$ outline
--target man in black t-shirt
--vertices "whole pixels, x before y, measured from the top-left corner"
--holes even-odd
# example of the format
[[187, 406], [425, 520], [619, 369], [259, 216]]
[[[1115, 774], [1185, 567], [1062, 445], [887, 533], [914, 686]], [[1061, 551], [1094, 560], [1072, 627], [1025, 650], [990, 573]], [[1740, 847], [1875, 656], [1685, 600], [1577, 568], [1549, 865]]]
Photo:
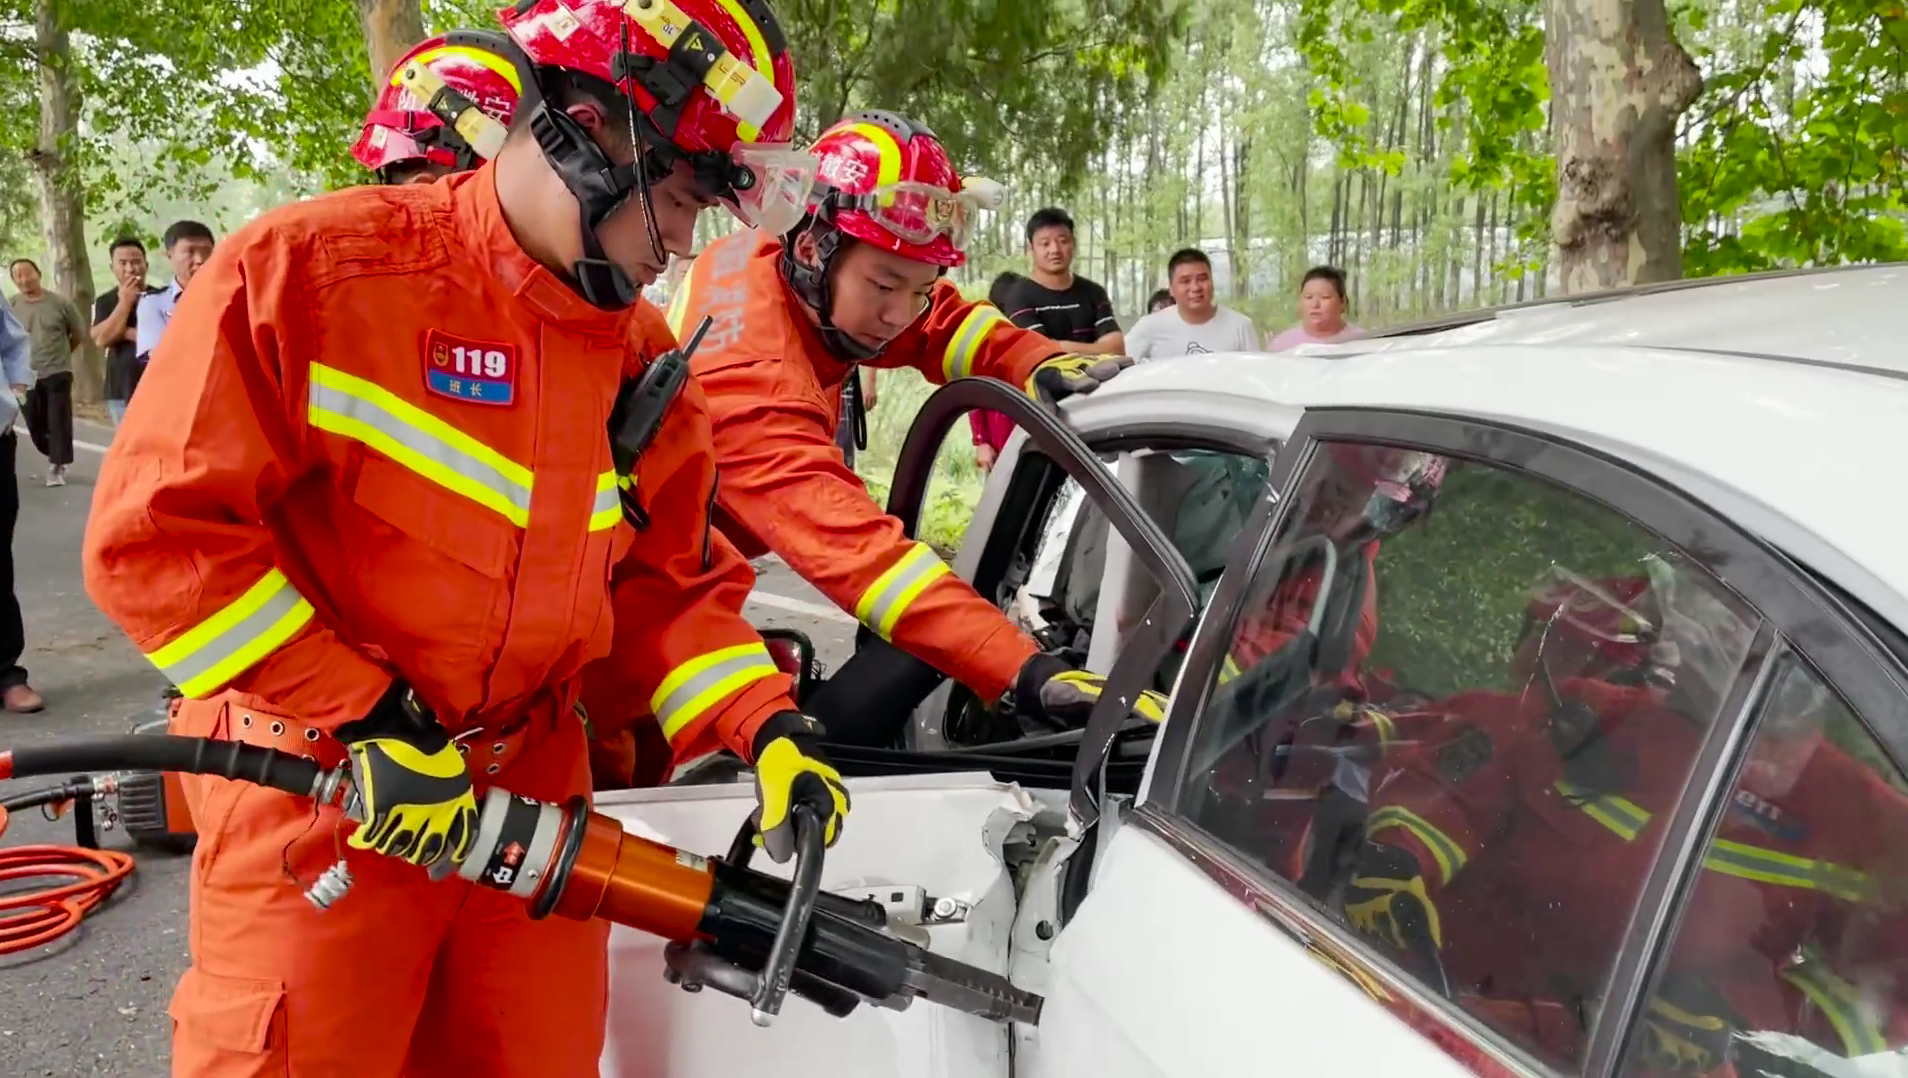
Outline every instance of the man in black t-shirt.
[[104, 395], [113, 426], [118, 426], [138, 381], [143, 365], [136, 347], [136, 314], [139, 298], [161, 290], [147, 285], [148, 262], [145, 248], [138, 239], [120, 236], [108, 250], [117, 288], [96, 297], [91, 333], [92, 341], [106, 352]]
[[1025, 228], [1032, 273], [1005, 289], [1003, 311], [1017, 326], [1044, 334], [1068, 351], [1078, 354], [1123, 355], [1124, 339], [1107, 293], [1099, 284], [1071, 273], [1075, 249], [1073, 219], [1063, 210], [1046, 207], [1032, 214]]

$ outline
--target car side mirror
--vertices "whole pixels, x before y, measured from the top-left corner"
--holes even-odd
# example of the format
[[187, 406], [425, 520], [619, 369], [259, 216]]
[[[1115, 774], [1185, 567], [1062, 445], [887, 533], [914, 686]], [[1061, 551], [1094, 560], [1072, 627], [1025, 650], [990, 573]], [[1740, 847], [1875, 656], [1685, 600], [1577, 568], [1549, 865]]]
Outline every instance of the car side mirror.
[[771, 628], [758, 630], [778, 668], [790, 675], [794, 683], [793, 696], [798, 706], [804, 706], [818, 679], [815, 663], [815, 647], [809, 636], [799, 630], [783, 628]]

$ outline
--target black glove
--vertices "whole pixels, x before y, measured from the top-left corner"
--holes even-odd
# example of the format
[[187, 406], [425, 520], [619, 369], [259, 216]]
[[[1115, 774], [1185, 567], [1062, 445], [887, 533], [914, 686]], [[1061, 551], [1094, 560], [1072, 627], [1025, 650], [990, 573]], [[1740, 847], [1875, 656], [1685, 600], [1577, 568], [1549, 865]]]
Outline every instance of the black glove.
[[346, 840], [354, 848], [374, 851], [427, 867], [443, 859], [458, 863], [467, 854], [474, 837], [478, 813], [466, 762], [448, 735], [401, 681], [394, 683], [365, 719], [341, 725], [335, 736], [348, 750], [355, 790], [361, 806], [362, 823]]
[[1025, 387], [1029, 396], [1040, 402], [1052, 404], [1074, 395], [1090, 393], [1136, 362], [1130, 356], [1065, 354], [1043, 361], [1028, 379]]
[[753, 745], [755, 783], [758, 801], [756, 820], [762, 847], [773, 861], [786, 863], [793, 855], [797, 845], [791, 808], [800, 803], [812, 807], [823, 826], [827, 846], [835, 845], [851, 803], [840, 775], [821, 749], [818, 729], [813, 720], [794, 712], [782, 712], [770, 718], [756, 734]]
[[[1104, 690], [1104, 679], [1101, 675], [1074, 668], [1058, 657], [1042, 653], [1032, 656], [1022, 667], [1002, 707], [1021, 721], [1023, 728], [1032, 733], [1048, 733], [1084, 727]], [[1167, 701], [1162, 694], [1148, 690], [1142, 693], [1132, 713], [1153, 723], [1163, 722]]]

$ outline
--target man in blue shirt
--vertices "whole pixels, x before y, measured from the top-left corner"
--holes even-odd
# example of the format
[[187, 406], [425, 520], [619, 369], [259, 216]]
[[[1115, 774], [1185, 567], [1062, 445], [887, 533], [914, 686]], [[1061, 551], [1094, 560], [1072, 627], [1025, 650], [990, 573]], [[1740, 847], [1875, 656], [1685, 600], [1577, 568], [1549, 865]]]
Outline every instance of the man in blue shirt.
[[215, 238], [208, 227], [196, 221], [182, 220], [169, 226], [162, 237], [166, 258], [173, 271], [173, 282], [164, 289], [141, 298], [136, 309], [136, 349], [138, 361], [143, 365], [159, 342], [182, 292], [198, 269], [212, 253]]
[[32, 380], [29, 339], [24, 329], [6, 305], [0, 304], [0, 370], [4, 371], [5, 386], [0, 388], [0, 481], [0, 565], [0, 706], [17, 714], [42, 711], [45, 701], [27, 682], [27, 671], [18, 664], [25, 650], [23, 616], [15, 593], [12, 542], [20, 504], [16, 468], [17, 438], [13, 425], [20, 412], [20, 402]]

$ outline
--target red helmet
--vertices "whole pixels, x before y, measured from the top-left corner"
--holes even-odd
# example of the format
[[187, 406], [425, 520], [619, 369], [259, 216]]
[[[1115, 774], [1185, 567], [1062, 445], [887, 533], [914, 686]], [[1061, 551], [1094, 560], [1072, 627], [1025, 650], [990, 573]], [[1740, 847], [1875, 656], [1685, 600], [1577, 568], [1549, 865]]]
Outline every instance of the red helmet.
[[816, 159], [816, 180], [809, 211], [852, 238], [914, 261], [947, 268], [960, 267], [966, 260], [964, 245], [978, 210], [998, 208], [1006, 193], [998, 183], [976, 177], [962, 180], [937, 136], [923, 126], [891, 112], [869, 111], [850, 116], [825, 131], [808, 151]]
[[500, 34], [478, 31], [456, 31], [420, 42], [396, 63], [366, 118], [351, 153], [366, 168], [382, 174], [393, 165], [424, 161], [462, 171], [474, 168], [498, 152], [523, 90], [512, 44]]
[[[711, 194], [722, 199], [747, 224], [782, 232], [800, 219], [813, 171], [808, 158], [788, 145], [794, 129], [796, 79], [784, 36], [765, 0], [528, 0], [498, 13], [503, 26], [536, 69], [563, 68], [618, 86], [630, 99], [659, 144], [647, 147], [652, 154], [667, 148], [652, 165], [672, 167], [678, 158], [693, 164]], [[563, 135], [562, 121], [555, 121], [556, 140], [538, 132], [544, 153], [589, 211], [609, 212], [635, 189], [636, 182], [595, 178], [605, 167]]]

